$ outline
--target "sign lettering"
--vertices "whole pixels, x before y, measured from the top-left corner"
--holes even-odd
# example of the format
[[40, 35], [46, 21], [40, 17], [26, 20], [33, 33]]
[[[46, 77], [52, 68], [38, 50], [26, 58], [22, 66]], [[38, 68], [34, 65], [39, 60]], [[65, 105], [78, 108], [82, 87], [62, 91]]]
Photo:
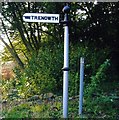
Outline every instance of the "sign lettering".
[[35, 13], [25, 13], [23, 16], [23, 20], [27, 22], [40, 22], [53, 23], [59, 23], [59, 14], [49, 14]]

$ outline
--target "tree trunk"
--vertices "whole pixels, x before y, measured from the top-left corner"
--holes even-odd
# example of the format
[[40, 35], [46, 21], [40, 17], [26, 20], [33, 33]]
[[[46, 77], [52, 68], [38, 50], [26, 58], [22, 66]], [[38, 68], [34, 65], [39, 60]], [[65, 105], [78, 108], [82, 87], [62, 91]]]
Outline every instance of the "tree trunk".
[[20, 58], [19, 57], [15, 50], [14, 50], [5, 42], [1, 36], [0, 37], [1, 41], [3, 42], [11, 54], [14, 58], [16, 62], [17, 62], [21, 69], [24, 69], [24, 65]]

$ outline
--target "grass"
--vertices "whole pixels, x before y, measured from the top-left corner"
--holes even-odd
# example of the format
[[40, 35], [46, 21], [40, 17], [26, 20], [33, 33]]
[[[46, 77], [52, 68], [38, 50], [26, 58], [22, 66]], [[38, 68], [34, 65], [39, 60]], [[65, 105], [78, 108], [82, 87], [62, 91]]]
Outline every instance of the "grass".
[[[16, 99], [10, 99], [6, 97], [2, 97], [5, 98], [7, 98], [7, 102], [5, 104], [7, 105], [3, 106], [3, 108], [2, 113], [3, 117], [8, 118], [62, 118], [63, 111], [62, 108], [62, 97], [56, 96], [56, 98], [51, 100], [40, 100], [43, 102], [39, 103], [35, 100], [31, 101], [24, 100], [19, 98], [18, 99], [16, 94]], [[83, 111], [83, 115], [82, 117], [87, 118], [111, 118], [109, 119], [118, 118], [119, 116], [119, 112], [118, 114], [119, 108], [118, 102], [119, 98], [119, 82], [106, 82], [101, 86], [102, 92], [103, 93], [100, 93], [96, 96], [92, 96], [89, 100], [84, 97]], [[71, 118], [78, 118], [80, 117], [78, 114], [78, 105], [79, 101], [78, 97], [74, 98], [73, 97], [70, 101], [69, 99], [68, 113], [68, 117]], [[106, 87], [107, 86], [109, 87]], [[85, 90], [85, 87], [84, 88]], [[6, 106], [8, 107], [5, 107]]]

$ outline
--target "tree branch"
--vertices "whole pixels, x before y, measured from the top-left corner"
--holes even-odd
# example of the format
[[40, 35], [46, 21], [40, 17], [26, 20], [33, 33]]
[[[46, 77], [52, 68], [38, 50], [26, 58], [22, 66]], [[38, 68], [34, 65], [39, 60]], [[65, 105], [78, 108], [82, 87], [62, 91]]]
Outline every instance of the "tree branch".
[[8, 50], [14, 58], [16, 62], [17, 62], [21, 69], [24, 69], [24, 64], [23, 63], [16, 52], [11, 48], [10, 47], [3, 39], [0, 35], [0, 40], [4, 43]]

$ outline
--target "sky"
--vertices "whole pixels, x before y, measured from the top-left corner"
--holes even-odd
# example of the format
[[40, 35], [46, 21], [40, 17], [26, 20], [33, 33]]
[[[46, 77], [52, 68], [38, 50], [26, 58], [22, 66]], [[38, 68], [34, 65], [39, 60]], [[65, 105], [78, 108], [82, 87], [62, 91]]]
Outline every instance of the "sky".
[[0, 40], [0, 52], [4, 49], [4, 45]]
[[[3, 45], [1, 41], [0, 42], [0, 53], [3, 48]], [[2, 18], [1, 12], [0, 14], [0, 18]], [[0, 31], [0, 36], [2, 34]], [[1, 24], [0, 22], [0, 26], [1, 28]]]
[[[0, 36], [7, 42], [8, 41], [6, 36], [2, 34], [1, 30], [0, 32]], [[4, 45], [0, 39], [0, 52], [4, 49]], [[3, 18], [2, 14], [0, 12], [0, 19]], [[0, 23], [0, 29], [2, 25], [1, 24], [1, 20]]]

